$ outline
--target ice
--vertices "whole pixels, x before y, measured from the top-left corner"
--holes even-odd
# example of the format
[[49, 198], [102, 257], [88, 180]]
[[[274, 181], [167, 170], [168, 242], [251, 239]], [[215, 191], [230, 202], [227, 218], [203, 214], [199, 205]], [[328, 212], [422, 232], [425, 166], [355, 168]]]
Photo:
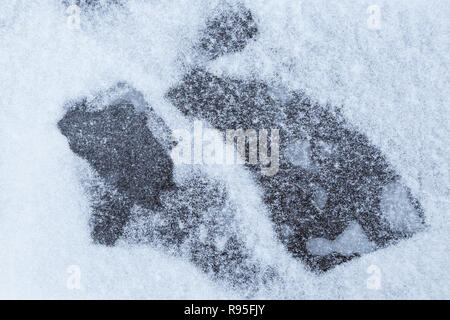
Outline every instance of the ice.
[[[248, 156], [247, 166], [264, 191], [263, 199], [269, 209], [274, 228], [279, 238], [293, 256], [302, 260], [312, 269], [325, 271], [354, 257], [345, 255], [323, 255], [317, 255], [307, 250], [307, 240], [318, 237], [333, 238], [342, 233], [355, 218], [361, 225], [365, 234], [380, 248], [412, 235], [390, 227], [382, 221], [380, 207], [382, 191], [387, 185], [400, 179], [383, 154], [362, 134], [345, 120], [339, 111], [328, 105], [323, 106], [313, 101], [302, 92], [285, 92], [289, 98], [284, 101], [275, 99], [268, 83], [258, 80], [247, 81], [227, 76], [220, 77], [196, 66], [183, 79], [181, 83], [168, 91], [167, 97], [187, 116], [193, 119], [204, 119], [220, 130], [240, 129], [240, 138], [236, 141], [237, 148], [245, 160]], [[424, 224], [422, 207], [415, 197], [410, 196], [411, 207], [417, 217], [418, 226]], [[256, 131], [258, 131], [259, 163], [252, 161], [252, 140], [256, 140]], [[271, 154], [270, 161], [266, 161], [267, 130], [271, 130], [270, 146]], [[249, 141], [247, 154], [244, 142], [245, 138]], [[410, 195], [409, 188], [404, 191]]]
[[220, 11], [217, 16], [207, 21], [203, 36], [201, 38], [200, 43], [200, 47], [209, 58], [213, 59], [223, 55], [241, 51], [245, 48], [250, 40], [258, 35], [258, 29], [250, 11], [241, 5], [234, 8], [225, 2], [224, 8], [220, 7]]
[[[272, 265], [280, 277], [272, 286], [253, 293], [254, 298], [446, 298], [450, 297], [449, 252], [450, 175], [448, 158], [450, 141], [448, 30], [449, 9], [446, 2], [417, 0], [406, 2], [376, 1], [381, 9], [381, 24], [378, 30], [369, 28], [367, 9], [373, 2], [335, 1], [231, 1], [233, 8], [243, 4], [251, 12], [259, 33], [240, 51], [225, 54], [211, 61], [199, 58], [197, 48], [205, 27], [224, 8], [220, 1], [181, 0], [171, 1], [123, 0], [120, 5], [91, 9], [82, 6], [80, 30], [68, 29], [65, 1], [17, 1], [2, 1], [0, 13], [0, 199], [0, 298], [241, 298], [247, 291], [229, 287], [210, 276], [185, 256], [143, 243], [131, 243], [120, 239], [113, 248], [93, 244], [89, 229], [90, 201], [81, 178], [89, 169], [89, 164], [75, 155], [56, 125], [67, 111], [67, 103], [83, 97], [93, 97], [121, 82], [129, 83], [165, 122], [170, 129], [191, 129], [191, 121], [165, 97], [168, 90], [179, 85], [185, 75], [198, 64], [213, 76], [248, 82], [254, 81], [266, 83], [271, 99], [282, 106], [292, 99], [286, 92], [300, 91], [321, 105], [341, 107], [343, 117], [350, 126], [367, 137], [369, 143], [378, 149], [401, 179], [402, 188], [407, 188], [423, 207], [425, 227], [412, 235], [410, 231], [416, 228], [416, 215], [403, 215], [409, 222], [408, 237], [339, 265], [323, 273], [310, 272], [302, 261], [294, 258], [280, 242], [264, 200], [265, 191], [247, 168], [206, 166], [201, 170], [211, 179], [218, 179], [229, 192], [229, 201], [235, 205], [235, 226], [258, 265]], [[405, 193], [399, 190], [398, 197], [384, 197], [385, 212], [409, 212], [396, 199], [405, 199]], [[331, 195], [313, 185], [311, 208], [323, 210], [321, 203]], [[370, 265], [380, 269], [381, 288], [372, 290], [367, 286]], [[81, 271], [80, 289], [67, 287], [74, 264]], [[175, 181], [183, 181], [191, 170], [175, 165]], [[400, 234], [405, 234], [404, 220], [389, 220]], [[226, 246], [226, 240], [217, 237], [217, 249]], [[322, 237], [329, 240], [341, 236], [344, 228], [331, 237]], [[293, 143], [305, 138], [301, 133]], [[133, 208], [137, 220], [140, 211]]]

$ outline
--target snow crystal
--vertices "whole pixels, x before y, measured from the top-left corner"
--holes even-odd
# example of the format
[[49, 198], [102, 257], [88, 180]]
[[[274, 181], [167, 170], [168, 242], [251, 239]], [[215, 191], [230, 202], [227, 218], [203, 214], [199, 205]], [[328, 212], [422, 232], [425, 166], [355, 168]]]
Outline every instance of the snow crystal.
[[[190, 0], [162, 1], [134, 0], [46, 0], [39, 2], [13, 0], [0, 3], [0, 247], [0, 298], [114, 299], [217, 298], [304, 298], [415, 299], [446, 298], [450, 296], [449, 250], [450, 174], [449, 102], [448, 78], [450, 62], [448, 52], [449, 7], [446, 1], [436, 0], [357, 2], [349, 0], [334, 1]], [[171, 159], [166, 157], [173, 143], [171, 133], [181, 129], [192, 133], [192, 121], [201, 120], [211, 129], [280, 129], [280, 171], [272, 177], [261, 175], [259, 164], [230, 166], [174, 164], [170, 176], [176, 188], [164, 190], [157, 197], [161, 204], [153, 207], [139, 188], [119, 188], [120, 167], [102, 175], [102, 148], [88, 151], [84, 159], [72, 151], [69, 139], [58, 128], [58, 124], [79, 101], [87, 101], [86, 112], [110, 113], [109, 106], [121, 106], [130, 119], [148, 118], [138, 131], [145, 132], [147, 127], [160, 151], [152, 159], [164, 158], [167, 170]], [[134, 199], [126, 207], [127, 217], [112, 229], [114, 246], [96, 243], [92, 233], [94, 208], [122, 206], [122, 197]], [[380, 8], [380, 20], [375, 23], [366, 8], [375, 4]], [[79, 26], [76, 11], [66, 9], [71, 2], [80, 5]], [[379, 277], [379, 287], [369, 285], [373, 275]], [[138, 181], [148, 179], [138, 173], [131, 176]], [[131, 138], [116, 131], [117, 140]], [[90, 138], [103, 131], [96, 128]], [[81, 127], [90, 128], [88, 119]], [[118, 127], [105, 125], [114, 132]]]

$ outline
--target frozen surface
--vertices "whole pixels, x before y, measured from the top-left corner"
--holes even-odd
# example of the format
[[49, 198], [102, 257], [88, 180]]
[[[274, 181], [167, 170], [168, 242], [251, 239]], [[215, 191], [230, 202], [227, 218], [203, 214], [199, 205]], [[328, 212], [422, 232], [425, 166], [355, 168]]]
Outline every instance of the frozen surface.
[[[87, 11], [82, 12], [80, 30], [69, 30], [63, 1], [41, 1], [37, 3], [16, 0], [1, 2], [0, 23], [0, 204], [0, 298], [225, 298], [246, 296], [245, 290], [233, 289], [209, 277], [187, 258], [141, 242], [119, 241], [114, 248], [92, 244], [89, 227], [90, 205], [80, 177], [87, 165], [70, 150], [67, 140], [56, 127], [63, 115], [68, 100], [86, 96], [90, 98], [124, 80], [137, 89], [171, 129], [190, 128], [190, 122], [164, 97], [167, 91], [181, 81], [191, 65], [202, 60], [193, 49], [198, 47], [204, 25], [220, 8], [219, 1], [121, 1], [122, 5], [98, 8], [90, 19]], [[369, 29], [367, 8], [375, 3], [364, 1], [277, 1], [243, 1], [258, 25], [258, 32], [242, 51], [229, 53], [210, 61], [201, 61], [210, 72], [218, 76], [266, 81], [281, 92], [302, 90], [319, 103], [340, 106], [346, 119], [380, 149], [424, 208], [426, 228], [407, 239], [352, 260], [320, 274], [308, 271], [302, 261], [293, 258], [278, 240], [262, 198], [262, 191], [241, 166], [217, 170], [213, 165], [203, 170], [224, 182], [236, 211], [237, 228], [258, 262], [276, 267], [279, 278], [270, 288], [264, 288], [253, 295], [262, 298], [450, 298], [449, 251], [450, 174], [449, 170], [450, 118], [448, 18], [450, 10], [446, 1], [378, 1], [382, 18], [378, 30]], [[389, 197], [405, 198], [402, 189], [386, 190], [384, 209], [389, 213], [395, 207]], [[403, 211], [400, 219], [386, 219], [395, 226], [414, 228], [416, 220]], [[67, 282], [73, 275], [71, 266], [80, 271], [80, 289], [70, 289]], [[367, 285], [373, 269], [379, 270], [381, 287], [375, 289]], [[293, 143], [291, 153], [308, 153], [307, 145]], [[319, 208], [326, 195], [318, 189], [315, 200]], [[325, 250], [353, 250], [343, 246], [334, 245]], [[351, 238], [359, 234], [354, 229]], [[181, 169], [175, 174], [183, 177]]]

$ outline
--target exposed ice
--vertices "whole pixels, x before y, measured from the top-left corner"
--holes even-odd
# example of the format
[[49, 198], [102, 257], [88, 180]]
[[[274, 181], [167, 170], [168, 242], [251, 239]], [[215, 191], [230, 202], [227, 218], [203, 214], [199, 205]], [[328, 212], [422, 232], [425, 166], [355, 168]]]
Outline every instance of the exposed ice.
[[[285, 92], [289, 99], [281, 102], [272, 97], [269, 83], [258, 80], [243, 80], [227, 76], [221, 77], [196, 66], [186, 74], [181, 83], [168, 91], [167, 96], [188, 118], [205, 120], [219, 130], [241, 129], [241, 135], [250, 141], [250, 132], [268, 130], [279, 132], [281, 136], [277, 140], [271, 139], [272, 153], [282, 150], [282, 155], [276, 163], [276, 174], [267, 176], [260, 170], [266, 163], [255, 163], [250, 160], [251, 143], [247, 149], [237, 139], [237, 147], [243, 159], [248, 159], [246, 165], [254, 174], [254, 178], [262, 187], [264, 201], [269, 209], [274, 228], [283, 244], [294, 257], [302, 259], [311, 269], [325, 271], [354, 257], [347, 255], [334, 255], [316, 256], [306, 249], [306, 243], [312, 237], [334, 238], [345, 230], [353, 220], [357, 220], [371, 240], [380, 248], [407, 237], [412, 234], [399, 232], [381, 221], [380, 203], [382, 190], [386, 185], [399, 180], [398, 175], [379, 149], [369, 141], [367, 137], [349, 124], [339, 111], [327, 105], [323, 106], [313, 101], [302, 92]], [[408, 200], [416, 214], [419, 224], [424, 224], [422, 206], [412, 195]], [[266, 137], [259, 134], [258, 139], [265, 141]]]
[[[379, 29], [369, 28], [367, 9], [371, 2], [339, 1], [245, 0], [241, 1], [195, 0], [155, 1], [142, 0], [98, 1], [104, 6], [90, 5], [93, 1], [81, 0], [81, 29], [68, 29], [67, 1], [44, 0], [38, 2], [15, 0], [0, 3], [0, 286], [0, 298], [125, 298], [284, 298], [443, 299], [450, 297], [449, 249], [450, 167], [449, 57], [448, 53], [449, 7], [447, 2], [438, 0], [398, 2], [380, 0], [381, 22]], [[249, 126], [259, 126], [260, 122], [290, 123], [278, 113], [265, 110], [265, 97], [278, 106], [287, 106], [299, 93], [335, 115], [332, 105], [339, 109], [347, 127], [367, 138], [364, 143], [379, 151], [396, 178], [380, 185], [368, 179], [363, 185], [378, 185], [376, 196], [362, 197], [358, 200], [380, 210], [366, 218], [362, 206], [355, 206], [356, 213], [347, 209], [344, 222], [338, 211], [332, 211], [332, 226], [321, 229], [307, 228], [301, 252], [306, 252], [306, 241], [318, 241], [325, 256], [317, 255], [307, 262], [294, 256], [280, 239], [295, 239], [295, 223], [275, 231], [272, 213], [277, 206], [271, 207], [264, 198], [282, 189], [293, 192], [281, 200], [295, 219], [313, 217], [323, 220], [336, 197], [330, 185], [302, 183], [308, 197], [299, 199], [295, 185], [281, 182], [304, 178], [301, 164], [289, 161], [289, 153], [280, 155], [293, 169], [267, 185], [250, 166], [202, 166], [200, 177], [228, 191], [227, 203], [233, 207], [230, 232], [237, 235], [249, 258], [240, 268], [226, 262], [216, 273], [202, 267], [202, 256], [191, 254], [187, 247], [149, 241], [147, 225], [158, 225], [162, 231], [171, 218], [157, 213], [150, 218], [149, 211], [133, 204], [123, 237], [112, 246], [94, 245], [89, 222], [96, 193], [85, 190], [104, 184], [88, 162], [71, 151], [67, 138], [58, 130], [57, 125], [74, 101], [99, 97], [110, 89], [119, 96], [119, 101], [99, 101], [98, 106], [124, 103], [117, 83], [128, 83], [138, 95], [126, 96], [138, 111], [150, 115], [148, 104], [157, 117], [148, 117], [148, 126], [155, 138], [164, 148], [170, 145], [170, 131], [192, 128], [192, 121], [167, 98], [166, 92], [183, 84], [187, 75], [212, 79], [217, 88], [232, 89], [223, 104], [237, 106], [243, 98], [255, 108], [241, 111]], [[234, 39], [245, 45], [212, 56], [198, 51], [209, 21], [242, 7], [249, 11], [258, 32], [248, 40]], [[316, 174], [338, 172], [340, 162], [332, 161], [326, 147], [336, 146], [325, 139], [312, 137], [311, 158]], [[271, 279], [271, 286], [265, 287], [258, 282], [251, 288], [233, 287], [226, 274], [248, 276], [252, 266], [266, 271], [261, 280]], [[174, 165], [174, 182], [188, 189], [187, 195], [197, 192], [184, 182], [196, 179], [191, 166]], [[235, 252], [230, 236], [219, 232], [212, 242], [219, 251]], [[203, 243], [214, 230], [202, 221], [195, 230], [191, 243]], [[379, 272], [381, 286], [375, 291], [366, 284], [374, 265]], [[326, 272], [313, 272], [307, 264], [325, 258]], [[80, 288], [67, 286], [73, 270], [80, 270]], [[303, 131], [284, 141], [293, 146], [309, 136]], [[361, 240], [355, 249], [347, 241], [335, 243], [351, 234]], [[180, 194], [162, 193], [174, 207]], [[176, 232], [190, 228], [189, 222], [176, 221]], [[378, 243], [376, 249], [366, 250], [367, 240]], [[206, 221], [220, 211], [206, 211]], [[237, 35], [246, 35], [245, 28], [236, 28]], [[222, 114], [226, 128], [234, 125]], [[216, 217], [230, 217], [230, 211], [224, 211]], [[357, 194], [373, 195], [371, 188]], [[253, 98], [239, 92], [256, 92]], [[255, 117], [262, 109], [267, 116]], [[424, 209], [418, 216], [417, 203]], [[308, 220], [309, 225], [325, 225]], [[213, 102], [222, 98], [211, 96]]]

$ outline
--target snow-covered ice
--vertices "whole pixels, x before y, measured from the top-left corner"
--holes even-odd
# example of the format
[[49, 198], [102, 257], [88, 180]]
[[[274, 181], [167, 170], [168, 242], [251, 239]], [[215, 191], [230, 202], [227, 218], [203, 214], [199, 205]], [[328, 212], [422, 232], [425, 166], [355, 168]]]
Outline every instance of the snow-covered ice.
[[[178, 298], [339, 298], [385, 299], [450, 297], [450, 276], [447, 270], [450, 260], [450, 165], [449, 8], [445, 0], [379, 1], [233, 0], [227, 1], [185, 0], [167, 1], [145, 0], [101, 0], [97, 6], [81, 4], [80, 26], [74, 26], [73, 11], [65, 12], [70, 1], [48, 0], [38, 2], [14, 0], [0, 2], [0, 298], [123, 298], [127, 299]], [[245, 166], [175, 166], [173, 179], [184, 193], [166, 193], [162, 199], [166, 207], [190, 201], [206, 189], [190, 188], [198, 178], [226, 192], [225, 209], [220, 217], [208, 211], [205, 220], [226, 219], [216, 225], [239, 238], [252, 266], [257, 266], [270, 281], [251, 289], [233, 286], [233, 278], [216, 277], [201, 266], [203, 261], [186, 254], [190, 250], [175, 250], [149, 240], [146, 232], [159, 223], [136, 205], [130, 209], [131, 217], [123, 236], [112, 246], [96, 245], [91, 236], [92, 199], [86, 186], [99, 179], [87, 160], [74, 153], [57, 125], [73, 104], [84, 98], [101, 106], [131, 101], [143, 113], [150, 107], [158, 117], [149, 117], [148, 127], [164, 147], [167, 133], [156, 119], [161, 119], [170, 130], [192, 130], [192, 117], [167, 93], [181, 87], [193, 70], [201, 77], [218, 78], [215, 89], [231, 90], [235, 99], [225, 101], [232, 107], [254, 102], [254, 111], [265, 110], [260, 122], [275, 120], [290, 126], [289, 117], [283, 117], [255, 98], [269, 96], [277, 106], [291, 106], [296, 93], [300, 92], [324, 108], [336, 107], [347, 125], [367, 139], [368, 143], [379, 151], [399, 178], [383, 187], [379, 206], [382, 214], [377, 221], [393, 234], [408, 235], [378, 247], [372, 240], [381, 241], [382, 235], [369, 239], [365, 233], [370, 228], [347, 218], [333, 239], [311, 236], [304, 246], [315, 255], [359, 256], [318, 273], [287, 249], [273, 220], [264, 182], [269, 177], [255, 178], [253, 169]], [[292, 166], [318, 172], [318, 154], [326, 158], [335, 153], [334, 145], [315, 141], [306, 127], [280, 153]], [[227, 20], [232, 25], [246, 21], [236, 30], [237, 38], [212, 39], [215, 35], [204, 31], [207, 26], [217, 26], [217, 18], [243, 8], [249, 12]], [[310, 189], [312, 210], [320, 214], [333, 199], [327, 187], [312, 185]], [[208, 238], [208, 223], [202, 222], [194, 227], [201, 242]], [[380, 9], [379, 23], [374, 24], [367, 9], [374, 4]], [[221, 250], [226, 246], [228, 236], [214, 238], [215, 246]], [[117, 90], [117, 83], [126, 83], [137, 95]], [[256, 94], [247, 100], [238, 91], [255, 90]], [[379, 277], [380, 287], [374, 288], [367, 284], [374, 277]], [[424, 215], [417, 215], [412, 197], [421, 205]], [[222, 129], [215, 121], [205, 121], [205, 125]], [[233, 122], [226, 115], [219, 114], [224, 124]], [[218, 24], [229, 33], [229, 25]], [[109, 96], [108, 104], [98, 98]], [[251, 86], [263, 82], [263, 89]], [[209, 206], [214, 197], [202, 204]]]

